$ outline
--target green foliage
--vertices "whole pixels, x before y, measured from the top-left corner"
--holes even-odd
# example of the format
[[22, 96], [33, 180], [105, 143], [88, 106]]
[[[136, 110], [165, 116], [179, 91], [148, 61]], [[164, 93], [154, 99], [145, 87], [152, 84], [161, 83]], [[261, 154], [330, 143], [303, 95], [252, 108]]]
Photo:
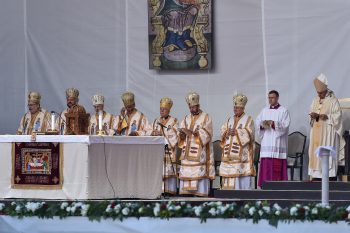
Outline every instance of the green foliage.
[[202, 223], [212, 218], [239, 219], [252, 220], [254, 224], [262, 220], [267, 220], [270, 225], [277, 227], [279, 222], [310, 221], [320, 220], [329, 223], [334, 223], [338, 221], [343, 221], [350, 222], [350, 207], [323, 206], [319, 204], [312, 203], [305, 205], [296, 204], [289, 207], [282, 208], [278, 204], [274, 204], [258, 201], [254, 203], [248, 203], [244, 205], [238, 205], [234, 202], [206, 202], [202, 203], [194, 202], [176, 202], [172, 201], [148, 202], [129, 202], [115, 200], [117, 201], [99, 201], [77, 202], [37, 202], [29, 201], [7, 202], [0, 202], [0, 214], [12, 216], [20, 218], [27, 217], [51, 218], [55, 217], [64, 218], [71, 216], [86, 216], [92, 221], [99, 221], [102, 219], [122, 220], [131, 217], [137, 218], [146, 217], [165, 219], [185, 217], [199, 218]]

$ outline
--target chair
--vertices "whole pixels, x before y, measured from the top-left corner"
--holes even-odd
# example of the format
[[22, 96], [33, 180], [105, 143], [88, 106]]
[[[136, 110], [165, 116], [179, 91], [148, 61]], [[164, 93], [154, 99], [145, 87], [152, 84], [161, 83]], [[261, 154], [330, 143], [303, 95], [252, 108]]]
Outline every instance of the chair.
[[300, 180], [303, 180], [303, 159], [306, 141], [306, 136], [300, 132], [296, 131], [288, 135], [288, 144], [287, 165], [287, 169], [290, 169], [291, 180], [294, 180], [294, 169], [299, 169], [300, 175]]
[[260, 153], [261, 145], [257, 142], [255, 142], [254, 159], [254, 166], [256, 171], [255, 182], [255, 189], [257, 189], [258, 179], [259, 166], [260, 160]]

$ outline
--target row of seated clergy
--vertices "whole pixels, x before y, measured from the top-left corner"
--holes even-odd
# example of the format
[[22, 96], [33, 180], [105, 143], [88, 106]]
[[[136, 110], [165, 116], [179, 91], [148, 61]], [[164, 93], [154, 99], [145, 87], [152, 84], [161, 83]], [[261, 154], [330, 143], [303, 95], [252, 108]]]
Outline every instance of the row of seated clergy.
[[[58, 130], [59, 134], [69, 134], [69, 129], [72, 127], [67, 127], [66, 123], [68, 115], [74, 115], [83, 114], [87, 115], [84, 107], [78, 104], [79, 91], [74, 88], [70, 88], [66, 90], [67, 109], [64, 110], [56, 120], [52, 127], [51, 114], [40, 106], [41, 95], [37, 92], [30, 92], [28, 96], [28, 111], [21, 119], [17, 134], [24, 135], [29, 135], [33, 133], [44, 133], [49, 131], [52, 129]], [[88, 125], [86, 123], [86, 128]]]
[[[97, 114], [93, 114], [86, 125], [86, 130], [81, 131], [85, 133], [77, 133], [80, 134], [89, 134], [93, 135], [97, 134], [100, 122], [98, 118], [99, 112], [102, 112], [102, 128], [107, 135], [128, 135], [133, 136], [150, 134], [151, 129], [147, 119], [143, 114], [135, 108], [134, 94], [130, 92], [125, 92], [122, 97], [125, 106], [121, 111], [121, 115], [115, 117], [111, 114], [104, 111], [104, 97], [100, 95], [94, 95], [92, 98], [93, 105]], [[44, 133], [54, 129], [61, 135], [71, 134], [75, 127], [66, 116], [83, 115], [87, 115], [84, 107], [78, 104], [79, 100], [79, 91], [74, 88], [68, 88], [66, 92], [67, 107], [54, 122], [54, 127], [52, 127], [51, 114], [40, 106], [41, 97], [39, 92], [30, 92], [28, 96], [28, 111], [21, 119], [20, 125], [16, 134], [27, 135], [34, 133]], [[81, 122], [74, 122], [74, 124], [78, 124]]]

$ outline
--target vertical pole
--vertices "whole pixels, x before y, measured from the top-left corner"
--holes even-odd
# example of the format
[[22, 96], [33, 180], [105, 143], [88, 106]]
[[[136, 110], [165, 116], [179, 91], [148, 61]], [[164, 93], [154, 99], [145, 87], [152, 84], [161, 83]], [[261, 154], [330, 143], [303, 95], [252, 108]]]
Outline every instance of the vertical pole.
[[326, 152], [326, 153], [321, 156], [322, 168], [322, 205], [324, 206], [328, 206], [329, 204], [329, 151]]

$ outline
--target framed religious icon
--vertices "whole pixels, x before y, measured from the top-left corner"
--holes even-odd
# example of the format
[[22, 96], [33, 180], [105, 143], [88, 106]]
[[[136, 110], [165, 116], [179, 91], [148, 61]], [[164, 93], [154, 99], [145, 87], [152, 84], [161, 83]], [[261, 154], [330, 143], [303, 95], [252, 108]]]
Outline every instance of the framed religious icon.
[[17, 189], [62, 189], [63, 181], [63, 155], [62, 144], [58, 143], [44, 142], [19, 142], [13, 143], [12, 154], [12, 188]]
[[213, 36], [212, 31], [213, 27], [212, 22], [212, 0], [148, 0], [149, 24], [149, 69], [174, 70], [189, 69], [193, 70], [206, 69], [210, 69], [212, 62], [212, 42]]

